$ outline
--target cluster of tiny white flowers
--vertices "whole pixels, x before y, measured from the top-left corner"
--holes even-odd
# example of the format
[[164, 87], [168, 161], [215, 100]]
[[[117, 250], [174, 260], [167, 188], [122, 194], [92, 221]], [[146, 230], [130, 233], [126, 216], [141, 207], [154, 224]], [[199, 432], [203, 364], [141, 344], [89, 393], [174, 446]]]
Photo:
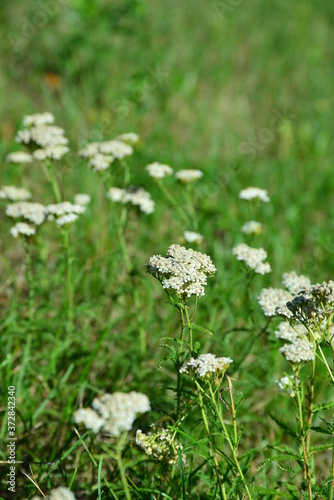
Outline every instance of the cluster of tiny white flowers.
[[205, 286], [207, 283], [207, 276], [213, 275], [216, 271], [216, 269], [208, 255], [174, 244], [169, 247], [165, 258], [160, 255], [156, 255], [150, 258], [146, 266], [149, 272], [161, 281], [163, 288], [171, 292], [189, 297], [192, 295], [203, 296], [205, 293]]
[[215, 378], [221, 379], [227, 369], [233, 361], [231, 358], [226, 357], [222, 357], [218, 358], [214, 355], [210, 353], [206, 354], [202, 354], [197, 358], [192, 358], [183, 365], [180, 370], [180, 373], [186, 373], [194, 378], [207, 379]]
[[38, 148], [33, 152], [33, 156], [36, 160], [41, 161], [48, 159], [60, 160], [69, 150], [67, 146], [69, 141], [64, 135], [65, 131], [60, 127], [53, 125], [54, 121], [54, 117], [50, 112], [34, 114], [23, 117], [23, 129], [18, 131], [16, 138], [17, 143], [28, 144]]
[[156, 162], [155, 162], [146, 166], [146, 168], [145, 168], [148, 173], [150, 177], [157, 179], [163, 179], [164, 177], [172, 175], [173, 171], [173, 170], [169, 165], [163, 164]]
[[21, 202], [17, 202], [7, 206], [6, 211], [6, 215], [12, 218], [22, 218], [36, 225], [41, 225], [44, 221], [46, 217], [47, 213], [47, 208], [41, 204], [37, 203], [23, 201]]
[[75, 423], [83, 423], [86, 428], [92, 429], [94, 433], [98, 433], [100, 430], [112, 436], [118, 436], [122, 431], [130, 431], [137, 416], [150, 410], [150, 403], [148, 397], [144, 394], [133, 391], [129, 393], [116, 392], [112, 394], [106, 394], [93, 400], [92, 405], [93, 408], [79, 409], [74, 414], [74, 419]]
[[35, 227], [23, 222], [18, 222], [10, 229], [10, 233], [14, 238], [18, 238], [20, 236], [27, 237], [32, 236], [37, 233], [36, 232], [36, 228]]
[[307, 329], [301, 324], [295, 324], [293, 328], [289, 323], [284, 321], [279, 324], [277, 329], [275, 333], [276, 338], [293, 342], [295, 339], [304, 337], [307, 333]]
[[140, 187], [135, 189], [125, 189], [113, 187], [108, 190], [107, 196], [111, 201], [124, 204], [129, 203], [135, 206], [138, 206], [141, 211], [147, 214], [150, 214], [154, 212], [155, 204], [151, 197], [150, 193], [144, 189]]
[[88, 205], [91, 201], [91, 199], [90, 195], [83, 193], [79, 193], [74, 195], [74, 203], [75, 205], [79, 205], [84, 207]]
[[251, 220], [251, 221], [246, 222], [242, 227], [241, 230], [244, 234], [261, 234], [263, 230], [263, 225], [259, 222]]
[[285, 392], [291, 397], [295, 397], [294, 384], [293, 378], [289, 376], [284, 376], [286, 377], [282, 377], [277, 383], [280, 390]]
[[185, 170], [180, 170], [176, 172], [175, 176], [180, 182], [187, 183], [195, 181], [201, 179], [203, 176], [203, 172], [199, 170], [193, 169], [183, 169]]
[[68, 201], [58, 203], [49, 205], [46, 207], [48, 214], [48, 220], [55, 220], [57, 225], [62, 226], [71, 224], [77, 220], [79, 215], [85, 212], [86, 207], [78, 204], [73, 204]]
[[[182, 444], [177, 442], [175, 438], [175, 432], [166, 428], [157, 427], [156, 425], [151, 425], [152, 430], [147, 434], [145, 434], [139, 429], [136, 434], [136, 444], [143, 449], [146, 454], [153, 457], [157, 460], [173, 465], [178, 464], [178, 449], [182, 450], [183, 448]], [[184, 458], [182, 462], [186, 462]]]
[[254, 187], [248, 187], [248, 188], [241, 190], [239, 194], [239, 197], [244, 200], [249, 201], [256, 199], [257, 199], [264, 202], [268, 202], [271, 200], [270, 199], [266, 190], [260, 188]]
[[282, 281], [285, 287], [289, 290], [291, 294], [295, 295], [303, 288], [307, 288], [311, 286], [311, 282], [309, 278], [303, 275], [298, 275], [295, 271], [291, 271], [293, 272], [283, 274], [283, 279]]
[[122, 141], [122, 142], [130, 145], [134, 145], [138, 143], [140, 140], [140, 139], [139, 135], [133, 132], [127, 132], [129, 133], [124, 133], [116, 137], [116, 140]]
[[264, 315], [268, 317], [276, 316], [276, 309], [283, 306], [290, 300], [294, 297], [287, 291], [282, 289], [272, 288], [263, 288], [258, 297], [258, 302], [263, 311]]
[[120, 137], [116, 139], [107, 141], [90, 143], [83, 149], [79, 151], [79, 156], [89, 159], [89, 165], [95, 172], [107, 170], [116, 159], [121, 160], [133, 154], [133, 149], [131, 145], [127, 143], [127, 140], [121, 140]]
[[249, 267], [254, 270], [255, 273], [262, 274], [270, 273], [271, 269], [270, 264], [266, 262], [262, 262], [267, 258], [267, 252], [262, 248], [257, 249], [250, 247], [244, 243], [242, 243], [232, 249], [232, 252], [239, 261], [243, 261]]
[[17, 151], [19, 152], [15, 152], [9, 153], [6, 157], [6, 161], [10, 163], [14, 163], [18, 164], [25, 163], [30, 163], [33, 161], [33, 157], [31, 154], [21, 151]]
[[184, 234], [184, 238], [187, 242], [192, 243], [200, 243], [203, 241], [203, 237], [201, 234], [191, 231], [185, 231]]
[[315, 359], [314, 345], [305, 338], [301, 339], [297, 338], [290, 343], [285, 345], [279, 349], [279, 352], [284, 355], [287, 360], [293, 364], [297, 364], [305, 361], [309, 361]]
[[31, 198], [32, 196], [30, 192], [24, 188], [19, 188], [15, 186], [2, 186], [0, 189], [0, 199], [5, 199], [13, 201], [25, 201]]
[[26, 127], [34, 126], [49, 125], [53, 123], [54, 123], [55, 119], [53, 114], [49, 112], [45, 112], [41, 113], [38, 113], [30, 115], [27, 115], [23, 117], [23, 126]]
[[[52, 490], [51, 491], [49, 495], [43, 497], [44, 500], [76, 500], [76, 498], [73, 492], [72, 492], [67, 488], [63, 487], [59, 487]], [[38, 496], [34, 496], [31, 500], [42, 500], [42, 498]]]

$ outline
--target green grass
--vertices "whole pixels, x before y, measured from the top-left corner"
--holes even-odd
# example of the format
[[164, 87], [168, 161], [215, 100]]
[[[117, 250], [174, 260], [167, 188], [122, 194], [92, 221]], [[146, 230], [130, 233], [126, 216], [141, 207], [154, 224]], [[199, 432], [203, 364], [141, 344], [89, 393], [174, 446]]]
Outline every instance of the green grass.
[[[334, 273], [332, 232], [334, 228], [332, 153], [333, 149], [333, 36], [334, 6], [329, 2], [252, 1], [228, 8], [228, 1], [208, 0], [158, 2], [149, 0], [103, 1], [71, 0], [59, 3], [59, 10], [25, 42], [22, 36], [27, 22], [33, 23], [40, 9], [33, 1], [2, 2], [0, 27], [2, 71], [0, 82], [2, 184], [29, 187], [36, 201], [47, 204], [55, 199], [37, 164], [20, 167], [5, 162], [6, 153], [19, 148], [14, 139], [23, 115], [46, 110], [52, 112], [70, 140], [71, 150], [56, 171], [66, 200], [83, 191], [92, 196], [92, 204], [71, 230], [75, 296], [74, 330], [67, 330], [63, 300], [66, 272], [60, 232], [48, 224], [41, 232], [42, 251], [33, 253], [37, 308], [34, 319], [29, 321], [23, 247], [8, 234], [12, 224], [4, 214], [6, 203], [1, 201], [0, 307], [1, 313], [1, 439], [6, 443], [7, 430], [6, 403], [8, 385], [16, 386], [17, 410], [17, 498], [30, 498], [39, 492], [23, 473], [34, 479], [45, 494], [58, 485], [71, 486], [78, 498], [125, 498], [112, 440], [102, 441], [80, 429], [80, 438], [74, 430], [73, 411], [105, 392], [138, 390], [148, 395], [153, 411], [138, 418], [124, 448], [123, 461], [132, 498], [219, 498], [200, 412], [195, 408], [178, 435], [190, 457], [190, 468], [170, 470], [146, 457], [133, 443], [136, 428], [148, 431], [151, 424], [174, 413], [175, 372], [170, 362], [156, 363], [169, 354], [160, 338], [178, 335], [179, 317], [165, 302], [164, 290], [146, 273], [145, 264], [152, 254], [164, 254], [171, 243], [182, 243], [183, 230], [188, 229], [143, 168], [152, 161], [170, 164], [174, 169], [197, 168], [204, 172], [203, 181], [195, 185], [194, 204], [204, 242], [199, 249], [210, 255], [218, 270], [198, 303], [196, 322], [214, 333], [196, 332], [202, 351], [235, 359], [230, 371], [237, 397], [244, 394], [237, 416], [243, 430], [239, 454], [257, 448], [249, 460], [248, 476], [259, 489], [254, 498], [275, 499], [279, 493], [265, 493], [264, 487], [286, 493], [289, 474], [269, 459], [285, 452], [278, 446], [291, 445], [291, 436], [269, 416], [297, 428], [291, 400], [277, 392], [276, 382], [290, 367], [278, 353], [279, 342], [273, 337], [277, 319], [259, 336], [265, 321], [255, 298], [264, 286], [280, 287], [282, 273], [293, 270], [308, 275], [313, 283], [331, 279]], [[142, 142], [131, 161], [132, 184], [145, 186], [156, 203], [156, 212], [148, 217], [130, 209], [125, 234], [133, 269], [131, 275], [126, 271], [116, 234], [120, 207], [107, 201], [99, 179], [75, 153], [88, 142], [106, 140], [131, 130], [142, 136]], [[266, 249], [273, 273], [255, 278], [251, 291], [255, 312], [255, 326], [250, 322], [245, 275], [230, 251], [241, 240]], [[269, 190], [270, 203], [254, 208], [242, 204], [237, 193], [251, 184]], [[265, 233], [247, 241], [239, 228], [251, 218], [264, 222]], [[316, 403], [333, 401], [324, 370], [316, 380]], [[318, 484], [329, 475], [329, 450], [316, 454]], [[183, 188], [172, 177], [164, 182], [181, 205], [185, 205]], [[7, 464], [1, 464], [3, 499], [12, 498], [6, 490]], [[330, 436], [317, 434], [316, 445], [326, 444]], [[6, 445], [1, 447], [0, 460], [7, 461]], [[319, 416], [330, 419], [330, 409]], [[257, 472], [258, 465], [267, 460], [268, 464]], [[297, 470], [296, 462], [284, 462]], [[243, 498], [232, 491], [231, 498]], [[317, 416], [316, 425], [324, 425]]]

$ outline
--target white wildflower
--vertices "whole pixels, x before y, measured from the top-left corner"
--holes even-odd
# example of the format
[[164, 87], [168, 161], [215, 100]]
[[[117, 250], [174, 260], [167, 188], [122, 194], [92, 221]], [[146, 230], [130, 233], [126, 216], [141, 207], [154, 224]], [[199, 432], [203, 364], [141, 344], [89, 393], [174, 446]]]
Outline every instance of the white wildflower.
[[162, 179], [167, 176], [169, 176], [173, 173], [173, 169], [168, 165], [159, 163], [157, 161], [146, 166], [145, 169], [148, 173], [150, 177], [157, 179]]
[[99, 143], [98, 143], [94, 142], [96, 143], [91, 143], [89, 144], [83, 149], [78, 152], [79, 156], [86, 158], [90, 158], [98, 154], [99, 150]]
[[90, 195], [83, 193], [79, 193], [74, 195], [74, 201], [75, 205], [86, 206], [90, 204], [91, 200], [91, 199]]
[[297, 333], [301, 326], [304, 330], [299, 333], [303, 334], [307, 332], [307, 331], [303, 325], [298, 325], [298, 330], [296, 324], [294, 328], [287, 322], [285, 321], [279, 324], [278, 327], [275, 332], [275, 336], [280, 339], [289, 341], [291, 342], [295, 340], [299, 337]]
[[70, 213], [57, 218], [55, 222], [60, 226], [68, 225], [73, 223], [74, 222], [78, 219], [78, 215], [77, 215], [74, 213]]
[[54, 123], [55, 119], [52, 113], [48, 112], [44, 112], [42, 113], [38, 113], [31, 115], [27, 115], [23, 117], [23, 126], [26, 127], [35, 126], [46, 125]]
[[161, 281], [163, 288], [171, 292], [189, 297], [193, 295], [202, 296], [205, 294], [205, 286], [207, 283], [207, 277], [212, 275], [217, 271], [209, 256], [193, 250], [174, 244], [169, 247], [165, 257], [158, 255], [151, 257], [146, 267], [150, 273]]
[[74, 214], [78, 215], [84, 213], [85, 211], [85, 207], [78, 204], [71, 204], [73, 203], [66, 201], [64, 201], [59, 203], [53, 204], [51, 204], [46, 207], [48, 214], [55, 215], [53, 216], [59, 217], [68, 214]]
[[133, 148], [129, 145], [119, 140], [112, 140], [110, 141], [104, 141], [99, 144], [99, 151], [103, 154], [110, 155], [120, 160], [124, 159], [124, 158], [133, 154]]
[[244, 234], [261, 234], [263, 230], [263, 225], [259, 222], [251, 220], [251, 221], [246, 222], [242, 227], [241, 230]]
[[265, 274], [271, 272], [270, 264], [263, 262], [267, 257], [267, 252], [262, 248], [256, 249], [249, 246], [243, 243], [242, 243], [237, 246], [233, 248], [232, 252], [239, 261], [243, 261], [249, 267], [259, 274]]
[[294, 381], [292, 377], [290, 376], [284, 376], [286, 377], [282, 377], [277, 383], [280, 390], [286, 392], [290, 397], [294, 397], [295, 396], [294, 385]]
[[89, 162], [89, 166], [93, 169], [93, 171], [97, 172], [109, 169], [111, 165], [115, 158], [111, 155], [107, 155], [99, 153], [98, 153], [96, 154], [90, 158]]
[[239, 197], [244, 200], [250, 201], [254, 199], [257, 199], [264, 202], [268, 202], [271, 200], [270, 199], [266, 190], [260, 188], [254, 187], [248, 187], [248, 188], [241, 190], [239, 194]]
[[7, 199], [13, 201], [25, 201], [31, 198], [31, 196], [32, 196], [30, 192], [24, 188], [19, 188], [15, 186], [2, 186], [0, 189], [0, 199]]
[[[59, 488], [52, 489], [49, 495], [43, 497], [44, 500], [76, 500], [76, 498], [73, 492], [71, 492], [68, 488], [62, 487], [57, 487]], [[42, 500], [42, 498], [38, 496], [35, 496], [30, 499], [32, 500]]]
[[292, 295], [287, 291], [282, 289], [269, 288], [262, 289], [258, 298], [259, 305], [260, 305], [263, 311], [264, 315], [268, 317], [275, 316], [277, 308], [285, 305], [288, 301], [292, 299]]
[[138, 206], [141, 211], [147, 214], [150, 214], [154, 212], [155, 204], [151, 197], [150, 193], [146, 191], [142, 188], [131, 188], [127, 190], [115, 187], [111, 187], [108, 192], [106, 197], [113, 201], [126, 204], [126, 203], [130, 203], [135, 206]]
[[178, 450], [182, 450], [183, 448], [182, 444], [178, 443], [175, 437], [175, 431], [165, 428], [159, 427], [155, 425], [151, 425], [151, 431], [147, 434], [145, 434], [139, 429], [136, 434], [136, 444], [149, 456], [151, 456], [157, 460], [173, 465], [178, 464]]
[[297, 364], [305, 361], [309, 361], [315, 359], [315, 353], [313, 344], [309, 342], [306, 338], [304, 339], [297, 338], [292, 342], [283, 346], [279, 350], [280, 353], [284, 355], [287, 360], [293, 364]]
[[39, 225], [43, 223], [47, 214], [47, 209], [42, 205], [38, 203], [35, 203], [23, 201], [21, 202], [17, 202], [7, 206], [6, 211], [6, 215], [13, 218], [23, 218], [31, 222], [36, 225]]
[[200, 244], [203, 240], [203, 236], [200, 234], [195, 232], [189, 231], [185, 231], [184, 233], [184, 237], [187, 242], [192, 243], [196, 243]]
[[138, 143], [140, 139], [139, 135], [135, 134], [137, 133], [130, 132], [128, 133], [124, 133], [116, 137], [116, 140], [121, 141], [125, 143], [130, 145], [134, 145]]
[[203, 172], [199, 170], [191, 169], [186, 169], [184, 170], [180, 170], [176, 172], [175, 176], [180, 182], [187, 183], [201, 179], [203, 176]]
[[23, 222], [18, 222], [10, 229], [10, 233], [14, 238], [18, 238], [19, 236], [28, 237], [33, 235], [37, 233], [35, 227]]
[[232, 359], [227, 357], [222, 357], [218, 358], [214, 355], [209, 353], [207, 354], [203, 354], [196, 358], [192, 358], [182, 366], [179, 373], [186, 373], [195, 378], [206, 379], [216, 378], [221, 379], [224, 374], [229, 366], [233, 361]]
[[17, 151], [19, 152], [15, 152], [9, 153], [6, 157], [6, 161], [12, 163], [19, 164], [26, 163], [30, 163], [33, 161], [33, 157], [31, 154], [21, 151]]
[[34, 158], [38, 161], [43, 161], [47, 159], [51, 159], [58, 160], [62, 159], [63, 156], [69, 152], [69, 148], [65, 146], [61, 145], [49, 145], [49, 146], [35, 150], [33, 153]]
[[286, 288], [294, 295], [296, 295], [299, 291], [299, 290], [303, 288], [307, 288], [311, 286], [311, 282], [309, 278], [303, 275], [298, 275], [295, 271], [291, 271], [293, 272], [283, 274], [283, 283]]
[[127, 191], [124, 189], [115, 187], [111, 187], [113, 188], [110, 188], [107, 194], [107, 198], [115, 202], [125, 202], [124, 199], [125, 201]]
[[74, 422], [77, 424], [83, 423], [87, 429], [91, 429], [94, 433], [98, 433], [101, 429], [104, 424], [105, 420], [99, 416], [97, 412], [91, 408], [82, 408], [75, 411], [73, 415]]

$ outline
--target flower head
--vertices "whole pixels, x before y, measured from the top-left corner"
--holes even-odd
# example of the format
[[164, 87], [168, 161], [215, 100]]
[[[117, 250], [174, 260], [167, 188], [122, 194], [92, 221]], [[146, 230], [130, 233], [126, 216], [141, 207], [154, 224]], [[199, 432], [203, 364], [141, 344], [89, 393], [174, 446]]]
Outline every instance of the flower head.
[[277, 308], [285, 305], [288, 301], [292, 299], [292, 295], [287, 291], [282, 289], [270, 288], [263, 288], [258, 298], [259, 304], [261, 307], [265, 316], [270, 317], [276, 315], [276, 310]]
[[175, 176], [180, 182], [184, 183], [188, 183], [199, 180], [203, 177], [203, 172], [199, 170], [191, 169], [183, 169], [185, 170], [180, 170], [176, 172]]
[[47, 211], [46, 207], [38, 203], [34, 203], [25, 201], [20, 201], [7, 206], [6, 211], [6, 215], [13, 218], [22, 218], [36, 225], [39, 225], [43, 223], [46, 217]]
[[270, 199], [266, 190], [260, 188], [254, 187], [248, 187], [248, 188], [241, 190], [239, 194], [239, 197], [244, 200], [249, 201], [256, 199], [257, 199], [264, 202], [268, 202], [271, 200]]
[[33, 161], [33, 157], [31, 154], [21, 151], [17, 151], [19, 152], [15, 152], [9, 153], [6, 157], [6, 161], [12, 163], [18, 164], [25, 163], [30, 163]]
[[280, 390], [285, 392], [286, 393], [291, 397], [294, 397], [295, 395], [294, 386], [294, 382], [292, 377], [290, 376], [284, 376], [286, 377], [282, 377], [277, 383]]
[[[51, 494], [44, 497], [43, 496], [44, 500], [76, 500], [76, 498], [74, 494], [68, 488], [62, 487], [57, 487], [59, 488], [52, 489], [50, 493]], [[38, 496], [34, 496], [31, 500], [42, 500], [42, 498]]]
[[155, 204], [151, 197], [150, 193], [144, 189], [140, 187], [125, 189], [113, 187], [108, 190], [107, 196], [109, 199], [117, 203], [130, 203], [135, 206], [138, 206], [141, 212], [148, 214], [154, 213]]
[[283, 274], [283, 282], [284, 286], [288, 289], [291, 294], [295, 295], [303, 288], [308, 288], [311, 286], [311, 282], [309, 278], [303, 275], [297, 275], [296, 271], [291, 271], [293, 272]]
[[185, 231], [184, 234], [184, 238], [187, 242], [192, 243], [196, 243], [200, 244], [203, 240], [203, 236], [202, 235], [192, 231]]
[[160, 280], [163, 287], [170, 292], [189, 297], [192, 295], [203, 296], [205, 292], [205, 286], [207, 283], [207, 277], [212, 275], [217, 271], [208, 255], [174, 244], [167, 249], [166, 258], [160, 255], [156, 255], [150, 258], [148, 264], [146, 265], [148, 272]]
[[31, 198], [31, 196], [32, 196], [30, 192], [24, 188], [18, 188], [15, 186], [2, 186], [0, 189], [0, 199], [7, 199], [13, 201], [25, 201]]
[[245, 234], [261, 234], [263, 230], [263, 226], [260, 222], [254, 221], [251, 221], [253, 220], [247, 222], [242, 226], [241, 231]]
[[173, 172], [173, 170], [169, 165], [161, 164], [157, 162], [155, 162], [146, 166], [145, 170], [147, 171], [150, 177], [157, 179], [162, 179], [166, 177], [166, 176], [170, 176]]
[[167, 428], [163, 428], [152, 424], [151, 431], [147, 434], [145, 434], [139, 429], [136, 434], [136, 444], [141, 448], [142, 448], [147, 455], [151, 456], [157, 460], [173, 465], [178, 464], [178, 449], [182, 450], [183, 448], [182, 444], [178, 443], [175, 437], [175, 432]]
[[269, 263], [263, 262], [267, 257], [267, 252], [262, 248], [258, 248], [258, 249], [250, 247], [246, 243], [242, 243], [237, 246], [233, 248], [232, 252], [239, 261], [243, 261], [249, 268], [253, 269], [255, 273], [261, 274], [265, 274], [271, 272], [271, 268]]
[[86, 427], [91, 429], [96, 433], [101, 430], [106, 433], [112, 436], [118, 436], [122, 431], [130, 431], [137, 416], [150, 410], [150, 404], [149, 400], [145, 394], [132, 391], [129, 393], [116, 392], [112, 394], [107, 393], [102, 396], [95, 398], [92, 403], [93, 410], [90, 408], [77, 410], [74, 414], [74, 419], [76, 423], [83, 423]]
[[36, 230], [35, 227], [23, 222], [18, 222], [10, 229], [10, 233], [14, 238], [18, 238], [19, 236], [28, 237], [32, 236], [36, 234]]
[[196, 358], [192, 358], [181, 367], [180, 373], [186, 373], [193, 378], [197, 379], [201, 379], [207, 381], [215, 381], [217, 384], [221, 381], [226, 371], [230, 365], [234, 361], [230, 358], [224, 357], [217, 358], [215, 355], [208, 353], [210, 354], [203, 354]]
[[130, 132], [128, 133], [124, 133], [116, 137], [116, 140], [123, 142], [131, 146], [136, 144], [140, 141], [140, 137], [136, 133]]
[[47, 125], [54, 123], [55, 119], [52, 113], [48, 112], [44, 112], [42, 113], [38, 113], [30, 115], [27, 115], [23, 117], [23, 126], [26, 127], [34, 126]]
[[83, 193], [79, 193], [74, 195], [74, 203], [75, 205], [79, 205], [85, 207], [91, 202], [91, 198], [90, 195]]
[[279, 349], [279, 352], [284, 355], [287, 360], [293, 365], [312, 360], [315, 358], [315, 354], [314, 345], [305, 338], [303, 339], [297, 338], [290, 343], [285, 345]]

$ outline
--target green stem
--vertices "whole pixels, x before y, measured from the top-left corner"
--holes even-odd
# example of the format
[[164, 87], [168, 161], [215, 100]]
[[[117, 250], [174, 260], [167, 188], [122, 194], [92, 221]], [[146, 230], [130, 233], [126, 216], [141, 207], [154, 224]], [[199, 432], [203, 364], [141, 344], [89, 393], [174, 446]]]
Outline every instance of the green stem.
[[29, 318], [32, 319], [35, 311], [35, 293], [33, 277], [32, 268], [32, 262], [29, 244], [25, 238], [24, 243], [25, 259], [25, 263], [26, 279], [28, 287], [28, 294], [29, 314]]
[[329, 498], [329, 500], [333, 500], [334, 498], [334, 438], [333, 436], [332, 454], [331, 472], [331, 478], [332, 476], [331, 482]]
[[122, 444], [125, 439], [122, 436], [122, 438], [118, 444], [117, 447], [116, 455], [115, 456], [120, 473], [121, 480], [123, 487], [126, 500], [131, 500], [131, 496], [125, 471], [125, 469], [122, 457]]
[[198, 231], [198, 225], [197, 216], [193, 203], [192, 198], [191, 187], [188, 183], [185, 187], [186, 201], [190, 218], [192, 219], [193, 227], [195, 231]]
[[193, 339], [192, 328], [189, 316], [188, 308], [187, 304], [185, 307], [185, 311], [187, 323], [188, 328], [189, 332], [189, 341], [191, 352], [192, 355], [193, 353]]
[[315, 358], [312, 362], [311, 374], [310, 381], [308, 397], [308, 414], [307, 427], [306, 444], [306, 448], [307, 454], [309, 454], [310, 446], [310, 440], [311, 436], [310, 429], [312, 424], [313, 412], [314, 389], [315, 377], [315, 364], [316, 360]]
[[118, 228], [118, 235], [121, 248], [123, 255], [124, 260], [128, 273], [131, 273], [133, 267], [129, 256], [125, 239], [124, 232], [124, 228], [126, 223], [127, 215], [127, 208], [124, 206], [121, 211], [121, 215], [119, 219]]
[[182, 355], [185, 325], [184, 318], [183, 308], [182, 307], [180, 308], [181, 322], [180, 341], [177, 356], [176, 366], [177, 374], [177, 386], [176, 390], [177, 394], [176, 399], [176, 420], [178, 421], [180, 417], [181, 411], [181, 372], [180, 374], [181, 363], [180, 359]]
[[325, 365], [333, 383], [334, 383], [334, 379], [332, 371], [329, 366], [322, 350], [319, 344], [318, 347], [318, 348], [322, 359]]
[[216, 473], [217, 478], [219, 486], [221, 498], [227, 500], [227, 498], [224, 483], [221, 481], [219, 465], [215, 452], [213, 445], [213, 439], [211, 435], [203, 401], [200, 384], [196, 381], [196, 383], [199, 401], [202, 417], [206, 432], [209, 440], [210, 452], [211, 457], [214, 461]]
[[44, 172], [47, 179], [50, 183], [52, 187], [57, 204], [58, 203], [62, 202], [62, 198], [59, 186], [54, 169], [53, 165], [51, 162], [47, 161], [46, 162], [42, 162], [42, 167]]
[[162, 181], [158, 179], [158, 184], [160, 189], [165, 197], [171, 204], [179, 213], [182, 220], [189, 226], [191, 222], [188, 216], [179, 204], [175, 199], [169, 192], [165, 187]]
[[73, 276], [72, 261], [70, 251], [70, 227], [65, 225], [63, 229], [64, 247], [66, 258], [66, 263], [67, 285], [67, 298], [66, 302], [68, 325], [71, 329], [73, 325], [74, 309], [74, 297], [73, 280]]
[[304, 425], [302, 407], [302, 403], [301, 401], [298, 380], [299, 368], [295, 372], [294, 379], [295, 391], [297, 399], [298, 413], [298, 418], [300, 426], [300, 438], [303, 454], [303, 459], [304, 473], [303, 471], [304, 478], [307, 482], [308, 486], [309, 499], [312, 500], [313, 498], [311, 480], [309, 467], [307, 450], [306, 446]]
[[230, 437], [223, 419], [214, 394], [210, 384], [209, 388], [211, 399], [220, 423], [222, 427], [224, 435], [228, 443], [233, 456], [234, 461], [239, 474], [242, 481], [246, 490], [248, 499], [252, 500], [252, 497], [245, 478], [240, 465], [238, 457], [238, 453], [237, 442], [235, 445], [232, 441]]

